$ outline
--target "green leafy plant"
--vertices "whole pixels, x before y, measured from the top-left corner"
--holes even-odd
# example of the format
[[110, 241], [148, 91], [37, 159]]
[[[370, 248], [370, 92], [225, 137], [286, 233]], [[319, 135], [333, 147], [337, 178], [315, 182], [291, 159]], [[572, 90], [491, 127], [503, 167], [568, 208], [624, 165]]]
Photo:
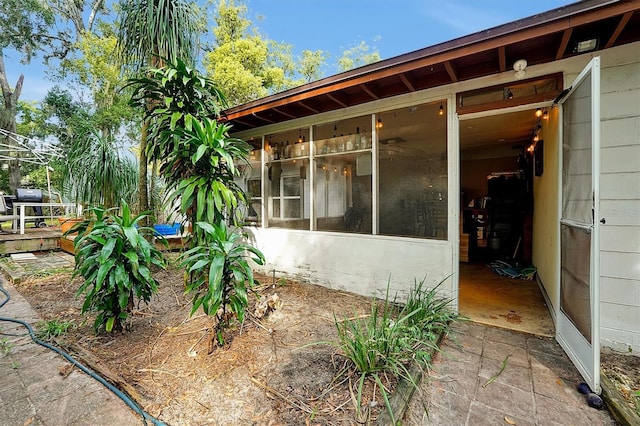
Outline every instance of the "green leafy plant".
[[47, 321], [42, 321], [36, 324], [36, 336], [40, 339], [46, 341], [52, 341], [56, 338], [64, 335], [71, 329], [75, 329], [76, 325], [73, 320], [67, 321], [55, 319]]
[[248, 243], [243, 233], [234, 227], [241, 222], [241, 205], [246, 203], [246, 195], [235, 179], [240, 175], [238, 164], [246, 164], [251, 146], [242, 140], [229, 137], [229, 125], [216, 121], [222, 107], [226, 105], [226, 99], [209, 78], [203, 76], [177, 59], [165, 67], [149, 69], [145, 78], [130, 80], [133, 93], [132, 104], [145, 108], [144, 117], [149, 129], [149, 138], [146, 151], [150, 159], [160, 163], [159, 172], [167, 184], [168, 197], [167, 203], [194, 225], [187, 242], [190, 248], [181, 258], [182, 265], [188, 270], [187, 293], [194, 293], [192, 314], [201, 307], [207, 315], [217, 315], [216, 336], [219, 344], [224, 344], [223, 330], [230, 325], [229, 311], [242, 322], [247, 304], [247, 289], [253, 286], [253, 276], [248, 258], [261, 265], [264, 260], [263, 255]]
[[248, 302], [248, 290], [252, 288], [255, 282], [250, 261], [260, 264], [264, 264], [264, 257], [261, 252], [246, 242], [246, 235], [236, 229], [230, 230], [224, 223], [214, 224], [203, 222], [197, 222], [196, 227], [200, 228], [209, 237], [208, 244], [197, 246], [185, 252], [181, 258], [181, 265], [190, 273], [190, 280], [185, 289], [185, 293], [193, 293], [192, 315], [200, 306], [207, 315], [215, 315], [217, 320], [216, 331], [216, 337], [220, 346], [224, 344], [223, 329], [229, 326], [230, 317], [227, 313], [227, 309], [234, 313], [238, 320], [242, 323]]
[[358, 377], [356, 391], [354, 397], [358, 418], [362, 419], [363, 414], [361, 410], [364, 386], [367, 379], [374, 381], [383, 399], [392, 423], [396, 422], [389, 400], [389, 394], [382, 379], [388, 374], [407, 381], [413, 386], [417, 386], [410, 368], [412, 363], [416, 363], [421, 368], [429, 367], [431, 360], [431, 353], [437, 349], [436, 341], [440, 333], [449, 333], [451, 322], [460, 319], [450, 308], [450, 300], [440, 297], [437, 292], [438, 287], [424, 290], [424, 281], [414, 283], [404, 305], [396, 303], [396, 298], [391, 302], [389, 298], [388, 290], [384, 301], [373, 300], [370, 314], [365, 318], [360, 317], [339, 321], [336, 317], [335, 322], [339, 341], [332, 344], [340, 347], [345, 357], [349, 359]]
[[80, 275], [85, 279], [77, 291], [77, 295], [86, 295], [81, 312], [94, 311], [99, 312], [93, 325], [96, 332], [102, 327], [108, 332], [123, 330], [122, 326], [134, 306], [135, 298], [148, 303], [157, 290], [157, 284], [151, 274], [152, 265], [163, 269], [166, 264], [162, 254], [150, 241], [154, 229], [137, 226], [148, 215], [144, 213], [134, 216], [126, 202], [122, 201], [119, 216], [116, 209], [91, 208], [90, 212], [95, 216], [71, 228], [80, 232], [74, 241], [75, 253], [75, 266], [73, 277]]
[[1, 339], [0, 340], [0, 351], [4, 356], [8, 355], [13, 347], [13, 343], [10, 342], [8, 338], [3, 338]]

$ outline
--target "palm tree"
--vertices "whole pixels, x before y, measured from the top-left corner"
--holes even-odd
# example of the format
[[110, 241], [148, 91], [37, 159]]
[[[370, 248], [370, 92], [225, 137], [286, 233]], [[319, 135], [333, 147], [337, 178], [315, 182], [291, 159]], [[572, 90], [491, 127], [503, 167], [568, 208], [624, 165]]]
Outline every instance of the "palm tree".
[[125, 153], [117, 143], [113, 135], [103, 136], [102, 132], [90, 125], [80, 131], [74, 138], [68, 151], [65, 166], [63, 187], [68, 195], [78, 203], [89, 205], [97, 205], [109, 208], [118, 206], [121, 200], [131, 200], [135, 194], [137, 173], [133, 159]]
[[[165, 60], [174, 63], [179, 59], [192, 66], [195, 62], [199, 24], [198, 6], [186, 0], [124, 0], [118, 22], [118, 54], [124, 69], [136, 74], [146, 67], [153, 67], [158, 68], [164, 65]], [[147, 125], [143, 124], [140, 143], [139, 174], [138, 188], [139, 194], [139, 211], [145, 211], [149, 209], [149, 200], [147, 186]]]

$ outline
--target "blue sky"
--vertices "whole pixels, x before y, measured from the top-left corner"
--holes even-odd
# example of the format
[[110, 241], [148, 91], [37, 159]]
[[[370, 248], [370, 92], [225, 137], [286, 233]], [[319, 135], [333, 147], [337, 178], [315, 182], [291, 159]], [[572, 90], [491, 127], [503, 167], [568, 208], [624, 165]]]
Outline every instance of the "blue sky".
[[[250, 18], [261, 34], [276, 41], [292, 44], [296, 55], [303, 50], [323, 50], [329, 52], [328, 67], [330, 73], [335, 73], [335, 64], [343, 51], [364, 41], [373, 49], [377, 49], [383, 59], [392, 57], [556, 8], [574, 2], [565, 0], [545, 0], [533, 1], [511, 0], [288, 0], [246, 0]], [[40, 100], [54, 83], [46, 80], [45, 69], [37, 58], [28, 66], [21, 65], [16, 58], [4, 58], [10, 83], [14, 85], [20, 73], [26, 75], [21, 100]]]

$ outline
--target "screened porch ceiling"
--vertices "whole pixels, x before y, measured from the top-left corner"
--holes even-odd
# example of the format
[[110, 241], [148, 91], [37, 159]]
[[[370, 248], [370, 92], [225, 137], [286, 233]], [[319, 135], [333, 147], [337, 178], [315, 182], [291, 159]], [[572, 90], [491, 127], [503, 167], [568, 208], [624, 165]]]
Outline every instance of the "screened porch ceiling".
[[[353, 106], [373, 101], [504, 72], [513, 72], [513, 63], [524, 58], [530, 66], [546, 63], [640, 40], [640, 0], [617, 1], [605, 0], [586, 0], [526, 18], [329, 77], [226, 110], [222, 119], [232, 123], [234, 132], [247, 130]], [[525, 140], [531, 133], [531, 111], [484, 119], [475, 123], [461, 122], [461, 139], [469, 146], [479, 146], [501, 140], [508, 141]], [[579, 43], [595, 39], [595, 49], [579, 54], [576, 49]], [[488, 130], [486, 126], [510, 129], [508, 134], [497, 135]], [[509, 126], [501, 125], [507, 121]]]

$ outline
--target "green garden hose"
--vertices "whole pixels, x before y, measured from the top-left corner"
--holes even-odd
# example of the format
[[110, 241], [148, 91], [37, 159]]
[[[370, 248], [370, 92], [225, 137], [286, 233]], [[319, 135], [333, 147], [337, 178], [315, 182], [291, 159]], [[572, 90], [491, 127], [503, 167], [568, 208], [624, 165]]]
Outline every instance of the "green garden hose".
[[[9, 322], [21, 325], [27, 328], [29, 335], [33, 342], [57, 353], [62, 356], [68, 361], [92, 378], [98, 381], [128, 405], [130, 408], [141, 416], [145, 425], [149, 422], [155, 426], [167, 426], [165, 423], [157, 419], [146, 412], [134, 401], [128, 396], [103, 378], [77, 361], [70, 355], [64, 351], [37, 338], [33, 329], [29, 324], [21, 320], [12, 318], [0, 317], [0, 322]], [[6, 297], [5, 301], [0, 302], [0, 309], [11, 299], [9, 293], [2, 287], [0, 282], [0, 290]]]

